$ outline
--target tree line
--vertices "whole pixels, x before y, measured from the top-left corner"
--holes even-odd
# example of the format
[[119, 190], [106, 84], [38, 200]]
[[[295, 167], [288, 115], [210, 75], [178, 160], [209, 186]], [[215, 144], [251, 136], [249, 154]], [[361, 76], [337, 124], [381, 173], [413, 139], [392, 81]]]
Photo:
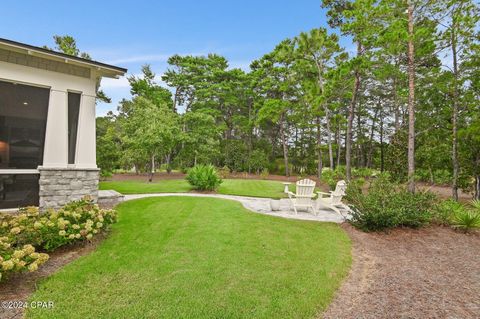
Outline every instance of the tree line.
[[[395, 179], [407, 182], [411, 191], [415, 191], [415, 180], [421, 180], [452, 185], [452, 198], [458, 199], [458, 188], [471, 191], [480, 199], [480, 85], [479, 6], [474, 0], [441, 0], [437, 1], [395, 0], [323, 0], [321, 6], [326, 10], [329, 28], [317, 28], [282, 41], [270, 52], [251, 63], [249, 71], [229, 67], [227, 58], [216, 54], [204, 56], [173, 56], [168, 59], [168, 70], [160, 77], [168, 87], [163, 87], [157, 83], [155, 75], [148, 65], [142, 67], [142, 76], [129, 76], [132, 98], [121, 101], [117, 112], [97, 119], [97, 156], [99, 166], [106, 172], [120, 168], [151, 172], [163, 164], [168, 171], [173, 168], [186, 169], [200, 163], [209, 163], [235, 171], [260, 173], [316, 175], [321, 180], [324, 168], [344, 168], [347, 180], [352, 178], [352, 168], [370, 168], [389, 172]], [[351, 40], [355, 50], [347, 50], [340, 45], [341, 37]]]

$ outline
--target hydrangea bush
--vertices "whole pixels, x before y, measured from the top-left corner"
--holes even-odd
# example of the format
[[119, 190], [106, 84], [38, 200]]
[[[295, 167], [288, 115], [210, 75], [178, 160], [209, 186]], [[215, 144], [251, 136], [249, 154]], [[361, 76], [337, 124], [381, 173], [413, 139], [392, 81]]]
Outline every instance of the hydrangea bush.
[[0, 281], [10, 273], [26, 271], [34, 271], [49, 258], [48, 254], [35, 251], [51, 251], [61, 246], [80, 241], [90, 241], [97, 234], [116, 221], [116, 211], [101, 209], [88, 198], [77, 201], [71, 202], [59, 210], [50, 210], [44, 213], [40, 213], [37, 207], [21, 208], [18, 215], [0, 215]]

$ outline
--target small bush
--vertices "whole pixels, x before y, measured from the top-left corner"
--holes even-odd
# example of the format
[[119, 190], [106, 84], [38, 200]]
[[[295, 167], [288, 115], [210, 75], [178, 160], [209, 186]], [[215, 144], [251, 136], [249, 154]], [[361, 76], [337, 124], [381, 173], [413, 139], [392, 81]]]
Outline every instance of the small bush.
[[100, 178], [101, 180], [105, 180], [111, 177], [112, 177], [113, 174], [112, 171], [104, 170], [102, 169], [100, 172]]
[[431, 219], [431, 208], [436, 197], [434, 194], [427, 192], [418, 192], [414, 194], [410, 193], [403, 187], [390, 181], [388, 176], [380, 175], [370, 186], [366, 194], [363, 193], [360, 186], [349, 186], [347, 189], [347, 199], [352, 205], [353, 214], [350, 222], [356, 227], [366, 231], [379, 231], [401, 226], [417, 228], [427, 224]]
[[439, 203], [435, 205], [432, 211], [432, 222], [441, 225], [449, 225], [452, 223], [453, 217], [456, 213], [464, 209], [463, 205], [451, 199], [448, 199]]
[[[228, 178], [231, 172], [229, 168], [226, 166], [225, 166], [221, 168], [217, 170], [217, 171], [219, 175], [222, 179]], [[188, 174], [188, 169], [187, 172]]]
[[352, 168], [352, 175], [353, 177], [368, 178], [376, 176], [379, 172], [373, 169], [364, 167], [362, 168]]
[[21, 208], [18, 215], [0, 215], [0, 281], [12, 272], [34, 271], [50, 257], [45, 253], [37, 253], [36, 249], [51, 251], [61, 246], [79, 241], [87, 241], [92, 239], [94, 235], [105, 229], [116, 220], [116, 212], [112, 210], [105, 210], [101, 209], [88, 198], [73, 202], [56, 211], [50, 210], [40, 215], [37, 207]]
[[451, 184], [452, 179], [452, 175], [451, 171], [444, 169], [429, 170], [427, 169], [417, 169], [415, 172], [415, 179], [421, 181], [434, 184], [445, 185]]
[[260, 175], [262, 178], [263, 179], [267, 179], [269, 176], [269, 172], [267, 168], [264, 168], [260, 174]]
[[212, 191], [218, 188], [222, 181], [213, 165], [197, 165], [189, 170], [186, 178], [187, 180], [193, 188], [199, 190]]
[[231, 171], [236, 172], [240, 172], [245, 171], [248, 167], [247, 162], [249, 157], [248, 154], [248, 150], [246, 145], [243, 141], [239, 140], [228, 140], [224, 142], [222, 152], [224, 159], [224, 163]]
[[480, 228], [480, 201], [475, 200], [471, 202], [472, 209], [468, 209], [463, 206], [462, 205], [462, 209], [458, 209], [453, 216], [451, 224], [454, 228], [462, 230], [465, 232], [468, 232], [475, 229]]
[[334, 190], [338, 181], [343, 180], [346, 178], [345, 173], [343, 167], [338, 167], [337, 169], [333, 170], [329, 168], [324, 168], [322, 171], [322, 181], [323, 181], [328, 184], [330, 190]]
[[269, 163], [267, 154], [262, 150], [256, 150], [253, 151], [247, 161], [249, 168], [257, 174], [258, 174], [262, 171], [267, 167]]

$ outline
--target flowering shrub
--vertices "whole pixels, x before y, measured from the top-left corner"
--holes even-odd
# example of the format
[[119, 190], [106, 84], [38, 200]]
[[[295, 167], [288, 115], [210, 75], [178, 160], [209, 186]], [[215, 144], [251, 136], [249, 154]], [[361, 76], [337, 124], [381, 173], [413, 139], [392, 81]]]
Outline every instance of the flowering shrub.
[[78, 241], [89, 241], [96, 234], [103, 230], [116, 221], [116, 211], [101, 209], [89, 199], [85, 198], [81, 200], [72, 202], [57, 211], [53, 210], [40, 214], [37, 207], [22, 208], [18, 215], [0, 215], [0, 280], [11, 272], [18, 272], [27, 270], [34, 271], [43, 263], [48, 260], [48, 255], [44, 253], [36, 253], [35, 248], [47, 251], [51, 251], [61, 246]]
[[29, 244], [23, 246], [23, 247], [14, 249], [8, 237], [3, 235], [0, 239], [0, 281], [4, 278], [6, 274], [17, 271], [27, 270], [32, 272], [37, 270], [40, 265], [47, 261], [49, 257], [48, 254], [35, 252], [35, 248]]

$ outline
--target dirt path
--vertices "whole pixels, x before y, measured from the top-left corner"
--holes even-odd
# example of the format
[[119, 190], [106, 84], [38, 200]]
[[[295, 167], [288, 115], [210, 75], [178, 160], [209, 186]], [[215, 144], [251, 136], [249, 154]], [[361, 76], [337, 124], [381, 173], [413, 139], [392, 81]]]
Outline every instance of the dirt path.
[[343, 226], [353, 240], [353, 264], [350, 274], [338, 292], [334, 300], [324, 315], [325, 318], [480, 318], [480, 234], [465, 235], [444, 227], [432, 227], [419, 230], [403, 229], [395, 230], [388, 234], [382, 233], [363, 233], [348, 225]]

